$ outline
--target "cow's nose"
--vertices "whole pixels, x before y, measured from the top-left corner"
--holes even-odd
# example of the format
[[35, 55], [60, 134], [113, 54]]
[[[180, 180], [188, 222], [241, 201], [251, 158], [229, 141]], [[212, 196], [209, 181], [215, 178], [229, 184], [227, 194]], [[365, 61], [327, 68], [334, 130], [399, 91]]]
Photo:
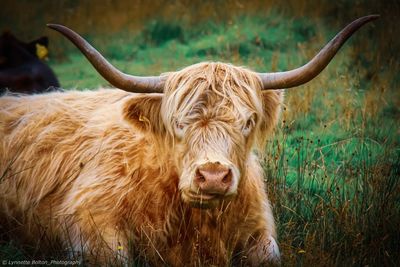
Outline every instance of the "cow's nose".
[[217, 194], [224, 195], [229, 189], [232, 184], [232, 173], [229, 167], [226, 166], [219, 163], [206, 163], [198, 167], [194, 181], [195, 184], [201, 193], [212, 194]]

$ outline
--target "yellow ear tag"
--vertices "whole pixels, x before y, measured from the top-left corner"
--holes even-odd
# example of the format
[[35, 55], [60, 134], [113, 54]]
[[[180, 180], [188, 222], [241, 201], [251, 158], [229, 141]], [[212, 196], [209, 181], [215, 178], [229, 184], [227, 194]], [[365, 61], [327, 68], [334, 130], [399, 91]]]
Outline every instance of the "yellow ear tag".
[[47, 58], [48, 54], [48, 49], [44, 46], [40, 44], [36, 43], [36, 54], [38, 58], [42, 60]]

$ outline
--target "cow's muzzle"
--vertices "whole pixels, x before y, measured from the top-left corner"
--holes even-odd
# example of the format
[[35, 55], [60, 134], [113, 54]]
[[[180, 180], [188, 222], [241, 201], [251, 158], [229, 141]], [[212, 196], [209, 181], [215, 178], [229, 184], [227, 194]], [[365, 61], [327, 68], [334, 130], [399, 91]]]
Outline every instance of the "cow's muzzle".
[[207, 196], [224, 196], [229, 190], [232, 185], [232, 172], [229, 167], [226, 166], [218, 162], [216, 163], [208, 163], [201, 165], [197, 168], [193, 182], [197, 192], [195, 193]]
[[224, 164], [217, 161], [213, 162], [207, 162], [198, 165], [194, 168], [190, 185], [181, 191], [183, 200], [188, 203], [193, 207], [203, 208], [207, 209], [216, 207], [220, 204], [229, 200], [236, 195], [237, 181], [239, 175], [237, 170], [232, 165]]

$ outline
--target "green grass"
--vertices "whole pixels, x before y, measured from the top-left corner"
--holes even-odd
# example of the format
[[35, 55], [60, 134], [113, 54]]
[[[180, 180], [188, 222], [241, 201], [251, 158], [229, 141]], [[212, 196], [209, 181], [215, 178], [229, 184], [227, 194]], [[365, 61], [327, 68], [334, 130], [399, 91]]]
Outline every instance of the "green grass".
[[[283, 265], [288, 266], [400, 266], [400, 207], [399, 92], [399, 76], [392, 70], [394, 65], [384, 64], [375, 57], [376, 42], [363, 42], [367, 39], [373, 39], [375, 35], [371, 25], [367, 25], [346, 44], [325, 71], [315, 81], [286, 93], [286, 106], [279, 129], [267, 145], [267, 156], [264, 163], [267, 185], [278, 227], [280, 247], [283, 253]], [[142, 32], [128, 35], [124, 32], [107, 35], [93, 35], [85, 36], [116, 66], [123, 71], [137, 75], [153, 75], [182, 68], [191, 64], [207, 60], [230, 62], [237, 65], [244, 65], [258, 71], [281, 71], [298, 66], [310, 59], [339, 29], [330, 27], [323, 20], [314, 18], [289, 18], [272, 12], [266, 17], [240, 17], [223, 23], [205, 22], [198, 26], [179, 26], [178, 22], [149, 21]], [[64, 88], [95, 88], [107, 85], [80, 54], [68, 47], [69, 53], [63, 61], [50, 61]], [[0, 247], [1, 255], [16, 255], [20, 257], [21, 252], [8, 245]], [[380, 72], [371, 78], [372, 72]]]
[[[282, 70], [303, 63], [305, 58], [299, 53], [295, 53], [298, 49], [298, 44], [309, 40], [316, 36], [317, 28], [312, 26], [310, 22], [304, 19], [280, 20], [279, 16], [275, 15], [267, 18], [258, 18], [240, 17], [235, 21], [219, 24], [211, 22], [185, 30], [174, 23], [170, 24], [160, 22], [150, 21], [139, 34], [135, 33], [128, 36], [125, 32], [117, 33], [107, 37], [100, 35], [96, 36], [88, 35], [83, 36], [88, 40], [117, 67], [124, 71], [137, 74], [156, 74], [181, 68], [194, 63], [208, 60], [229, 62], [271, 72], [271, 68]], [[59, 77], [64, 88], [91, 88], [101, 85], [108, 85], [105, 81], [100, 78], [81, 54], [80, 55], [71, 43], [67, 49], [72, 52], [63, 63], [52, 61], [51, 65]], [[322, 42], [314, 47], [314, 51], [321, 47]], [[276, 60], [275, 66], [270, 66], [270, 62]], [[167, 34], [159, 36], [162, 31], [166, 30]], [[281, 56], [289, 53], [291, 57]]]

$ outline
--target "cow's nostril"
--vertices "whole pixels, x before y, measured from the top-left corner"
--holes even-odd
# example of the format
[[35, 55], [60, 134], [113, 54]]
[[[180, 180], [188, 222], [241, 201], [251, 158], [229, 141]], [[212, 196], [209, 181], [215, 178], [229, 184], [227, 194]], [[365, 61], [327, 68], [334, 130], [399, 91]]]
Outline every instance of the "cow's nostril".
[[195, 179], [197, 183], [203, 183], [207, 180], [206, 179], [202, 173], [198, 170], [197, 170]]
[[232, 174], [230, 169], [227, 174], [223, 177], [222, 182], [225, 183], [231, 183], [232, 179]]
[[206, 180], [204, 176], [202, 175], [198, 175], [197, 178], [198, 181], [201, 182], [205, 182]]

